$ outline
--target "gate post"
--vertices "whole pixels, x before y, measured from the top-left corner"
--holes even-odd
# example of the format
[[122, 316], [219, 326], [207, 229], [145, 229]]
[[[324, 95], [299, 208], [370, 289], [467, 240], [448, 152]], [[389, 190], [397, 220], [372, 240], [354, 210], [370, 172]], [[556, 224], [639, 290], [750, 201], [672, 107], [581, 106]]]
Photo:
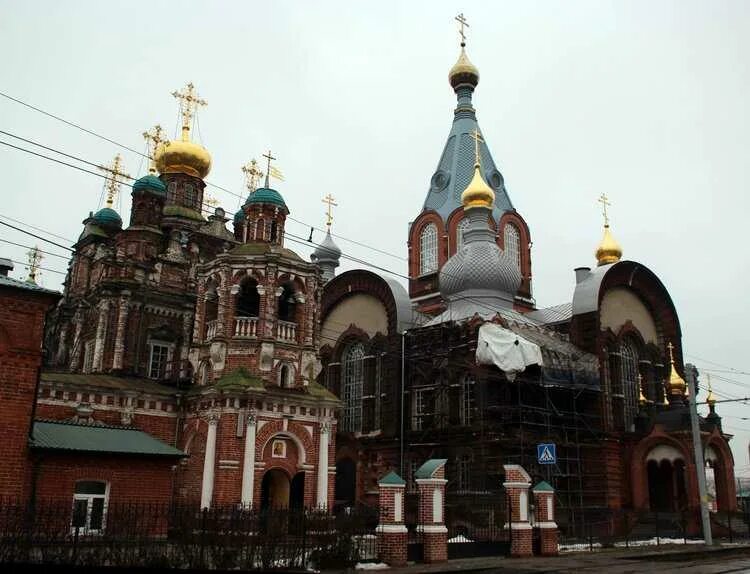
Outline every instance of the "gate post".
[[525, 557], [532, 556], [532, 527], [529, 521], [528, 510], [528, 497], [531, 479], [527, 472], [519, 465], [504, 465], [505, 475], [505, 480], [503, 484], [511, 506], [509, 517], [509, 526], [511, 530], [511, 557]]
[[535, 521], [535, 527], [539, 529], [541, 545], [541, 554], [544, 556], [554, 556], [558, 554], [558, 529], [555, 520], [555, 510], [554, 491], [553, 487], [543, 480], [534, 487], [532, 491], [534, 499]]
[[448, 459], [431, 459], [426, 462], [416, 471], [415, 476], [419, 494], [419, 512], [418, 531], [423, 535], [424, 562], [429, 563], [447, 561], [447, 529], [445, 525], [445, 492], [447, 480], [445, 478], [445, 465]]
[[406, 565], [407, 559], [407, 529], [404, 523], [404, 507], [405, 481], [393, 471], [380, 479], [378, 483], [379, 489], [379, 523], [376, 530], [378, 554], [381, 560], [390, 566], [397, 567]]

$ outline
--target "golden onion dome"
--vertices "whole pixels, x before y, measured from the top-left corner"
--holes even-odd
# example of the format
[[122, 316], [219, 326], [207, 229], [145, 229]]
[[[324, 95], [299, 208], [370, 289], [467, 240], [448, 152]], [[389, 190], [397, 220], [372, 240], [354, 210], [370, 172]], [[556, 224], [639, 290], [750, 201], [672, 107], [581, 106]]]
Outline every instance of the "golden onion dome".
[[596, 258], [599, 266], [620, 261], [623, 252], [619, 244], [614, 238], [611, 233], [608, 224], [605, 224], [603, 237], [595, 253]]
[[449, 82], [454, 89], [461, 84], [472, 84], [475, 88], [479, 81], [479, 72], [476, 66], [473, 65], [466, 54], [465, 49], [462, 44], [461, 52], [457, 61], [451, 69], [449, 73]]
[[476, 207], [481, 207], [492, 208], [495, 199], [495, 195], [493, 191], [485, 181], [480, 172], [480, 167], [479, 163], [475, 163], [474, 174], [469, 184], [463, 192], [461, 196], [462, 203], [465, 209]]
[[670, 361], [671, 365], [670, 370], [670, 376], [667, 385], [669, 394], [674, 396], [676, 395], [680, 396], [685, 395], [687, 389], [687, 385], [684, 379], [679, 374], [677, 371], [673, 355], [673, 347], [671, 343], [668, 346], [670, 357]]
[[182, 173], [202, 179], [209, 173], [211, 166], [211, 157], [209, 153], [204, 147], [189, 140], [189, 129], [183, 128], [182, 139], [169, 141], [159, 144], [155, 152], [154, 159], [155, 166], [161, 174], [168, 173]]

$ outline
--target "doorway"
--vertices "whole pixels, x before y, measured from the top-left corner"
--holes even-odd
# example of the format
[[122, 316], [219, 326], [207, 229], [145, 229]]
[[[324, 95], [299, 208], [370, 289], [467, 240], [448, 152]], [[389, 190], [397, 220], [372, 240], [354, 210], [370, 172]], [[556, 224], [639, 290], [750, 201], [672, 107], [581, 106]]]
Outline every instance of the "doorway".
[[261, 510], [288, 508], [290, 503], [290, 496], [291, 486], [290, 481], [286, 473], [279, 469], [270, 469], [263, 476], [261, 487]]

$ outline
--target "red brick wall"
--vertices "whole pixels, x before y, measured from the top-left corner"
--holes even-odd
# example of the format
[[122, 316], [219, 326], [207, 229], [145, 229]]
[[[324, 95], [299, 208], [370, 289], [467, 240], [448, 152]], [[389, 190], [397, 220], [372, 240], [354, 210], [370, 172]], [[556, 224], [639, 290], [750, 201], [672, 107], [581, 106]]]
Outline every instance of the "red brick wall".
[[29, 480], [28, 449], [28, 435], [32, 417], [38, 371], [41, 364], [44, 314], [57, 297], [14, 289], [0, 289], [0, 404], [2, 408], [0, 423], [0, 495], [22, 498], [28, 493]]

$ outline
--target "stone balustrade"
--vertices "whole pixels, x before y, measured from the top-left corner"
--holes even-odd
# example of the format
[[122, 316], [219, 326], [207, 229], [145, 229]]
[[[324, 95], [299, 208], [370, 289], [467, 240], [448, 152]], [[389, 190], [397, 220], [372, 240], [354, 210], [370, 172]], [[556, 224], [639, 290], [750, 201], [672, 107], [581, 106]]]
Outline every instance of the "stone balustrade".
[[279, 320], [277, 324], [277, 339], [281, 341], [290, 342], [295, 342], [297, 333], [297, 324], [292, 322], [282, 321]]
[[206, 326], [206, 341], [210, 341], [215, 337], [217, 330], [218, 324], [218, 320], [210, 320], [212, 321], [207, 321]]
[[236, 317], [235, 322], [234, 337], [247, 338], [252, 338], [257, 337], [258, 321], [258, 317]]

